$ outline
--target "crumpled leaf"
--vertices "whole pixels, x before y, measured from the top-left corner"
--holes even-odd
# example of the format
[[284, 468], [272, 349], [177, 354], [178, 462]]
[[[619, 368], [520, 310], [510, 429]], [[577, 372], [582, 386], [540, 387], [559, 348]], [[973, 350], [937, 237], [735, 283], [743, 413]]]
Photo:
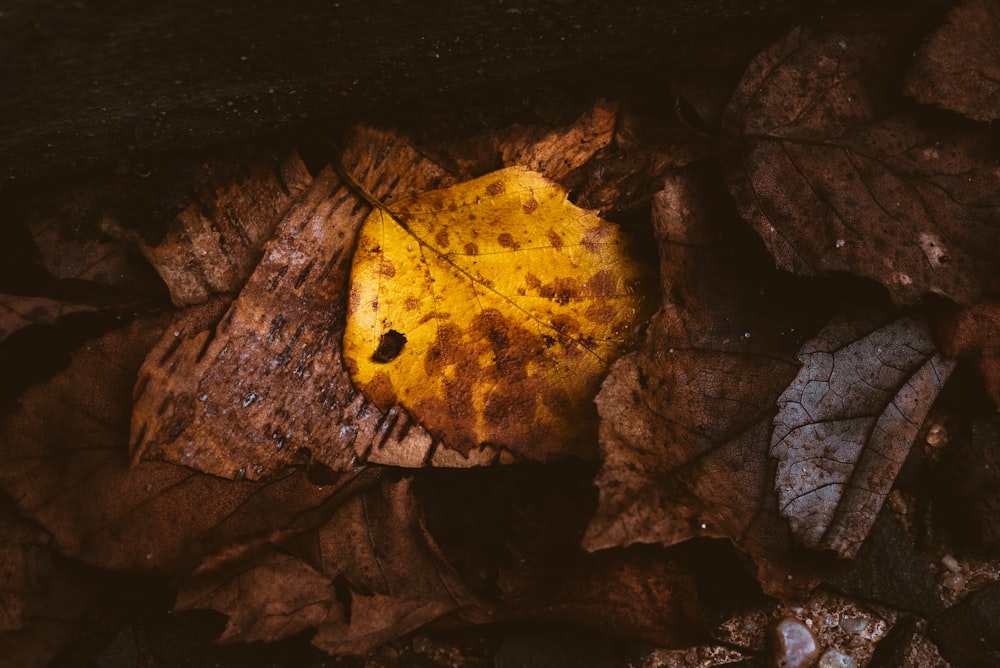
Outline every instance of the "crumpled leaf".
[[995, 406], [1000, 410], [1000, 336], [1000, 301], [994, 298], [985, 300], [946, 319], [942, 334], [941, 349], [944, 354], [952, 358], [970, 358], [976, 365]]
[[[386, 462], [419, 465], [435, 446], [434, 439], [399, 408], [383, 413], [353, 387], [341, 360], [341, 336], [345, 319], [350, 252], [356, 232], [369, 209], [329, 167], [293, 203], [239, 296], [219, 318], [190, 320], [184, 312], [149, 354], [140, 372], [134, 399], [132, 427], [133, 456], [172, 461], [223, 477], [258, 479], [272, 476], [289, 467], [301, 467], [314, 463], [335, 471], [348, 469], [367, 460], [377, 461], [384, 448]], [[385, 201], [440, 184], [445, 174], [394, 134], [361, 128], [345, 149], [344, 164], [366, 188]]]
[[570, 204], [560, 186], [522, 167], [512, 167], [443, 189], [430, 191], [373, 211], [362, 228], [355, 251], [343, 357], [355, 384], [384, 412], [398, 403], [435, 436], [473, 463], [489, 463], [475, 454], [485, 445], [502, 448], [516, 458], [545, 460], [570, 454], [593, 459], [589, 439], [582, 437], [593, 424], [589, 405], [609, 362], [629, 343], [643, 301], [638, 289], [642, 269], [628, 255], [618, 227]]
[[753, 60], [725, 112], [725, 126], [746, 138], [747, 146], [739, 160], [733, 162], [729, 177], [730, 189], [744, 217], [753, 225], [782, 269], [811, 276], [843, 271], [875, 279], [887, 287], [896, 303], [915, 304], [927, 293], [937, 293], [964, 305], [974, 303], [995, 273], [1000, 246], [1000, 179], [988, 137], [971, 134], [937, 135], [904, 118], [884, 117], [884, 91], [892, 87], [879, 74], [886, 59], [878, 37], [842, 35], [813, 36], [798, 28]]
[[64, 554], [110, 570], [182, 572], [197, 566], [204, 556], [238, 538], [268, 532], [275, 528], [294, 529], [305, 510], [319, 506], [336, 492], [336, 486], [319, 487], [307, 481], [304, 474], [291, 475], [267, 485], [221, 480], [164, 462], [140, 462], [130, 466], [127, 447], [130, 400], [136, 371], [150, 346], [160, 336], [167, 319], [161, 316], [138, 320], [127, 328], [112, 331], [79, 349], [64, 372], [24, 393], [18, 410], [0, 421], [0, 488], [13, 499], [23, 514], [36, 520], [53, 535], [53, 546]]
[[747, 282], [745, 275], [767, 275], [766, 269], [743, 264], [752, 256], [745, 241], [737, 241], [731, 253], [719, 240], [721, 214], [706, 208], [710, 198], [689, 178], [674, 175], [654, 198], [653, 221], [659, 244], [664, 304], [650, 324], [644, 345], [614, 364], [598, 396], [602, 465], [596, 479], [600, 492], [599, 505], [582, 541], [585, 549], [594, 550], [640, 542], [672, 545], [696, 536], [730, 538], [754, 559], [758, 578], [768, 592], [785, 593], [809, 588], [820, 577], [812, 562], [796, 555], [788, 525], [779, 517], [773, 489], [773, 467], [766, 451], [776, 398], [796, 374], [793, 352], [816, 316], [806, 308], [788, 310], [786, 299], [797, 299], [778, 284]]
[[140, 249], [168, 286], [173, 303], [178, 306], [203, 303], [213, 294], [237, 291], [257, 263], [264, 245], [297, 196], [309, 187], [312, 178], [297, 154], [293, 153], [278, 161], [257, 160], [248, 164], [246, 173], [238, 180], [226, 184], [208, 183], [200, 194], [200, 198], [179, 213], [164, 238], [155, 244], [140, 242]]
[[58, 653], [75, 638], [89, 608], [104, 584], [104, 577], [59, 558], [51, 549], [49, 536], [36, 525], [16, 515], [5, 501], [0, 510], [0, 535], [4, 536], [0, 548], [0, 661], [3, 665], [27, 668], [48, 666]]
[[223, 571], [183, 586], [175, 609], [212, 608], [229, 615], [230, 621], [221, 639], [225, 642], [280, 639], [310, 626], [318, 629], [312, 643], [330, 653], [362, 654], [384, 642], [400, 636], [452, 612], [474, 614], [484, 606], [446, 562], [420, 520], [420, 510], [410, 490], [410, 480], [381, 482], [339, 507], [315, 537], [315, 553], [298, 557], [273, 553], [244, 569]]
[[804, 366], [779, 400], [779, 410], [774, 419], [771, 453], [779, 461], [775, 482], [782, 514], [788, 519], [797, 538], [808, 547], [835, 550], [840, 556], [853, 557], [869, 532], [922, 423], [955, 364], [938, 354], [925, 323], [910, 316], [884, 325], [857, 319], [834, 321], [801, 348], [799, 359]]
[[967, 0], [949, 11], [946, 24], [936, 30], [918, 52], [906, 79], [906, 92], [922, 103], [931, 104], [963, 114], [975, 120], [988, 122], [1000, 118], [1000, 58], [995, 48], [1000, 39], [1000, 6], [991, 0]]
[[32, 325], [49, 325], [54, 324], [64, 316], [75, 313], [92, 312], [96, 309], [90, 305], [66, 302], [44, 297], [35, 297], [0, 294], [0, 343], [19, 330]]

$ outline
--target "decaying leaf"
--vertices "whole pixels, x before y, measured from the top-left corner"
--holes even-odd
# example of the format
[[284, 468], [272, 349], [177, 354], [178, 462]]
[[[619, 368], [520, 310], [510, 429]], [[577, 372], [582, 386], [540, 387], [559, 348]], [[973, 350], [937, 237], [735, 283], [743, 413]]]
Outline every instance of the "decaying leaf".
[[954, 358], [970, 358], [977, 366], [986, 388], [996, 407], [1000, 409], [1000, 330], [1000, 302], [996, 299], [987, 299], [982, 302], [959, 312], [945, 322], [941, 345], [942, 351], [948, 356]]
[[950, 11], [946, 24], [936, 30], [918, 52], [906, 82], [906, 91], [922, 103], [930, 104], [961, 113], [977, 121], [991, 121], [1000, 118], [1000, 57], [995, 48], [1000, 39], [1000, 6], [991, 0], [967, 0]]
[[213, 608], [231, 617], [221, 641], [227, 642], [278, 639], [312, 626], [318, 630], [311, 642], [328, 652], [359, 654], [455, 611], [483, 609], [481, 604], [442, 557], [431, 536], [422, 527], [419, 508], [411, 492], [409, 481], [383, 481], [339, 507], [315, 537], [316, 553], [298, 557], [273, 552], [240, 569], [224, 571], [186, 584], [179, 596], [176, 609]]
[[[356, 232], [369, 209], [328, 167], [295, 200], [276, 229], [275, 236], [241, 292], [219, 319], [190, 323], [182, 313], [147, 358], [138, 378], [133, 410], [132, 449], [136, 457], [162, 458], [225, 477], [256, 479], [271, 476], [288, 467], [302, 467], [315, 461], [332, 470], [345, 470], [386, 448], [400, 461], [422, 462], [435, 441], [402, 411], [394, 409], [384, 414], [353, 387], [341, 361], [341, 338], [345, 316], [350, 253]], [[344, 164], [376, 196], [390, 202], [398, 194], [423, 190], [441, 183], [443, 172], [394, 135], [362, 128], [345, 150]]]
[[752, 556], [764, 588], [775, 593], [808, 588], [818, 577], [808, 560], [793, 559], [791, 534], [778, 515], [771, 466], [767, 453], [770, 422], [777, 397], [796, 374], [793, 353], [814, 316], [805, 309], [784, 309], [780, 285], [755, 284], [745, 279], [747, 248], [742, 243], [730, 253], [719, 241], [718, 215], [706, 208], [708, 198], [690, 178], [674, 176], [654, 198], [653, 221], [659, 242], [664, 304], [651, 323], [643, 347], [614, 364], [598, 396], [602, 465], [597, 477], [601, 501], [584, 537], [584, 547], [593, 550], [642, 542], [672, 545], [698, 535], [729, 538]]
[[335, 486], [317, 487], [299, 473], [265, 485], [222, 480], [164, 462], [139, 462], [130, 467], [127, 447], [130, 399], [136, 371], [150, 346], [161, 334], [167, 319], [154, 316], [90, 342], [75, 354], [68, 369], [48, 382], [36, 386], [22, 396], [20, 410], [0, 420], [0, 486], [25, 515], [36, 520], [53, 535], [53, 547], [70, 556], [110, 570], [182, 572], [195, 567], [207, 554], [238, 538], [267, 532], [275, 528], [294, 529], [300, 513], [324, 503], [336, 490]]
[[241, 179], [225, 184], [210, 183], [204, 188], [200, 198], [179, 213], [164, 238], [156, 244], [140, 243], [140, 249], [168, 286], [173, 303], [178, 306], [203, 303], [213, 294], [238, 291], [260, 257], [264, 244], [298, 195], [310, 186], [312, 178], [297, 154], [292, 153], [279, 161], [271, 162], [260, 160], [250, 163]]
[[51, 548], [49, 535], [35, 524], [16, 516], [9, 504], [4, 503], [0, 510], [0, 535], [4, 536], [0, 548], [0, 664], [22, 668], [45, 668], [73, 640], [84, 621], [89, 607], [104, 584], [104, 578], [58, 557]]
[[632, 337], [642, 301], [639, 291], [640, 266], [626, 254], [625, 242], [616, 226], [570, 204], [559, 185], [521, 167], [511, 167], [449, 188], [426, 192], [373, 211], [362, 228], [354, 256], [343, 358], [356, 385], [384, 412], [398, 403], [444, 444], [469, 459], [481, 461], [475, 453], [488, 443], [520, 458], [544, 460], [570, 453], [593, 459], [589, 439], [581, 437], [592, 424], [590, 404], [607, 367]]
[[54, 324], [61, 318], [69, 314], [95, 311], [94, 307], [84, 304], [66, 302], [43, 297], [34, 297], [0, 294], [0, 343], [21, 329], [33, 325], [49, 325]]
[[925, 324], [911, 316], [885, 324], [853, 319], [835, 321], [802, 347], [798, 357], [804, 366], [780, 399], [772, 436], [771, 454], [779, 460], [775, 482], [782, 514], [788, 519], [797, 538], [808, 547], [834, 550], [842, 556], [854, 556], [874, 522], [923, 421], [955, 364], [938, 354]]
[[834, 34], [816, 38], [799, 28], [761, 54], [750, 64], [725, 114], [726, 127], [747, 139], [747, 148], [729, 174], [730, 188], [745, 218], [753, 224], [781, 268], [810, 276], [843, 271], [879, 280], [898, 303], [917, 303], [926, 293], [937, 293], [962, 304], [973, 304], [995, 273], [1000, 246], [1000, 206], [995, 195], [1000, 187], [1000, 177], [988, 137], [972, 134], [937, 135], [904, 118], [884, 117], [884, 91], [891, 87], [879, 78], [880, 63], [885, 61], [878, 38]]

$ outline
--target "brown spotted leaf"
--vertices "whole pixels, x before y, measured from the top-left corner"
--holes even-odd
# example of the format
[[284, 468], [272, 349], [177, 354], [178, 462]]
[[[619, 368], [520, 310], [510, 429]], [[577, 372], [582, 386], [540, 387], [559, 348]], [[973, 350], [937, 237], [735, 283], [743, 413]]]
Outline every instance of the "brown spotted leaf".
[[[317, 629], [313, 644], [331, 653], [361, 654], [452, 612], [471, 614], [484, 608], [443, 558], [432, 537], [423, 528], [420, 509], [410, 490], [410, 481], [384, 481], [341, 505], [314, 537], [316, 550], [300, 557], [272, 552], [245, 566], [194, 579], [181, 590], [176, 609], [211, 608], [227, 614], [231, 619], [221, 640], [227, 642], [277, 639], [310, 627]], [[336, 587], [345, 588], [338, 597]]]
[[948, 15], [946, 24], [936, 30], [918, 52], [906, 82], [906, 92], [922, 103], [931, 104], [963, 114], [975, 120], [988, 122], [1000, 118], [1000, 56], [996, 47], [1000, 39], [1000, 7], [992, 0], [967, 0], [952, 9]]
[[963, 304], [974, 303], [994, 275], [1000, 251], [1000, 176], [988, 138], [974, 134], [942, 134], [924, 129], [909, 119], [884, 117], [882, 96], [889, 86], [878, 73], [886, 57], [877, 38], [834, 34], [816, 38], [799, 28], [759, 55], [749, 66], [725, 113], [725, 126], [746, 138], [746, 149], [729, 171], [730, 189], [744, 217], [754, 226], [781, 268], [810, 276], [846, 271], [876, 280], [888, 288], [897, 303], [916, 303], [927, 293], [936, 293]]
[[806, 561], [795, 565], [790, 531], [778, 515], [773, 488], [773, 468], [767, 454], [770, 423], [777, 398], [797, 372], [793, 354], [798, 344], [798, 332], [809, 326], [813, 317], [806, 309], [791, 311], [784, 307], [784, 289], [771, 279], [759, 284], [745, 279], [747, 275], [768, 276], [767, 269], [754, 265], [745, 241], [737, 241], [731, 251], [720, 242], [718, 221], [726, 216], [707, 208], [708, 197], [689, 179], [674, 176], [654, 198], [653, 219], [659, 244], [664, 304], [651, 323], [644, 346], [614, 364], [598, 396], [602, 463], [597, 479], [601, 500], [584, 538], [584, 547], [593, 550], [642, 542], [672, 545], [695, 536], [725, 537], [736, 543], [754, 559], [763, 586], [776, 593], [809, 586], [817, 576]]
[[336, 487], [316, 487], [298, 473], [266, 485], [221, 480], [164, 462], [140, 462], [130, 466], [127, 446], [131, 395], [137, 369], [150, 346], [160, 337], [168, 318], [153, 317], [89, 342], [74, 355], [66, 371], [24, 393], [17, 411], [0, 420], [0, 488], [14, 500], [21, 512], [37, 521], [53, 535], [54, 548], [77, 559], [112, 570], [180, 572], [195, 567], [208, 554], [238, 538], [293, 527], [299, 514], [326, 501], [334, 492]]
[[771, 453], [779, 461], [775, 482], [782, 514], [788, 519], [798, 540], [808, 547], [834, 550], [842, 556], [854, 556], [872, 526], [928, 412], [955, 364], [938, 354], [925, 324], [912, 316], [886, 324], [858, 319], [836, 320], [803, 346], [798, 356], [803, 366], [779, 400], [779, 410], [774, 419]]
[[471, 180], [408, 197], [373, 211], [361, 228], [354, 256], [344, 342], [344, 360], [354, 382], [383, 412], [399, 403], [449, 449], [458, 452], [450, 462], [442, 457], [439, 463], [464, 466], [493, 462], [496, 447], [505, 450], [503, 459], [550, 460], [571, 455], [593, 460], [593, 397], [609, 363], [631, 342], [643, 301], [639, 288], [643, 268], [627, 253], [626, 241], [618, 226], [572, 204], [561, 186], [524, 167], [509, 167]]
[[202, 190], [200, 198], [179, 213], [162, 240], [155, 244], [143, 242], [140, 249], [168, 286], [173, 304], [180, 306], [205, 302], [212, 294], [237, 291], [259, 260], [264, 244], [298, 195], [309, 187], [312, 179], [298, 155], [294, 153], [278, 161], [257, 160], [249, 163], [244, 174], [228, 183], [209, 183]]

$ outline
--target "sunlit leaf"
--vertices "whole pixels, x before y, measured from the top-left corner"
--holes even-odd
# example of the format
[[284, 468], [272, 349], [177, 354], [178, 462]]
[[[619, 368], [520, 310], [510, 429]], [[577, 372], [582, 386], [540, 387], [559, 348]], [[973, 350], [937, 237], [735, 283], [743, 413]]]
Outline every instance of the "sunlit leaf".
[[398, 403], [449, 447], [466, 455], [486, 443], [506, 449], [514, 458], [546, 459], [569, 453], [593, 457], [592, 446], [579, 434], [593, 426], [591, 401], [608, 365], [631, 339], [643, 300], [638, 292], [642, 268], [626, 254], [625, 241], [617, 226], [571, 204], [562, 188], [534, 172], [514, 166], [446, 189], [427, 192], [373, 211], [362, 228], [355, 253], [343, 354], [354, 381], [383, 411]]

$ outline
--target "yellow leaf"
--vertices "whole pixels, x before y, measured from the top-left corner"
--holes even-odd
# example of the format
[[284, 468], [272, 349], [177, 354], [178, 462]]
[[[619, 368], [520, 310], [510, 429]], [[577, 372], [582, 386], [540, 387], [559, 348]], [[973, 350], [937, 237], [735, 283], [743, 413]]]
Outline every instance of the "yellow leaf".
[[609, 365], [632, 340], [642, 301], [638, 286], [643, 269], [625, 253], [625, 241], [617, 226], [571, 204], [563, 188], [537, 173], [515, 166], [464, 183], [414, 196], [372, 211], [360, 231], [352, 269], [347, 324], [344, 336], [344, 360], [355, 384], [383, 411], [399, 403], [447, 447], [466, 454], [487, 444], [521, 458], [544, 460], [568, 454], [592, 456], [594, 446], [579, 437], [594, 426], [593, 398]]

